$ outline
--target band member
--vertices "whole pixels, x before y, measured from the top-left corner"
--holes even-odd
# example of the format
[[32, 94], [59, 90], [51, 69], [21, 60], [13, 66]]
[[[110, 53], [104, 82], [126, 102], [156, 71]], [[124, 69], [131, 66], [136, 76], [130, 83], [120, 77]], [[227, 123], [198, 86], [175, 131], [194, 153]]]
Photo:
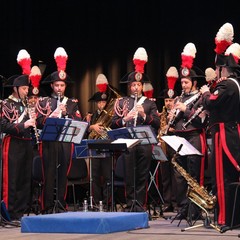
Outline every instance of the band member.
[[[95, 102], [97, 106], [96, 110], [88, 121], [89, 121], [89, 129], [88, 139], [106, 139], [106, 129], [104, 129], [105, 124], [107, 124], [106, 121], [110, 121], [109, 118], [108, 113], [102, 112], [103, 110], [107, 111], [106, 106], [109, 101], [108, 86], [108, 82], [106, 76], [103, 74], [99, 74], [96, 80], [96, 85], [99, 89], [99, 92], [96, 92], [89, 100], [89, 102]], [[111, 174], [112, 166], [111, 157], [107, 157], [103, 158], [91, 158], [92, 172], [92, 184], [93, 200], [97, 206], [101, 200], [106, 211], [108, 208], [108, 203], [110, 198], [111, 188]]]
[[[145, 125], [150, 125], [156, 134], [159, 128], [160, 122], [157, 111], [157, 107], [155, 102], [150, 100], [142, 95], [143, 83], [150, 82], [147, 76], [144, 72], [144, 66], [147, 61], [147, 54], [144, 48], [138, 48], [134, 55], [133, 61], [135, 65], [135, 71], [128, 74], [120, 82], [128, 84], [129, 96], [117, 99], [115, 106], [115, 113], [112, 120], [112, 128], [131, 127]], [[144, 211], [144, 207], [146, 203], [146, 187], [148, 180], [149, 172], [152, 156], [152, 144], [147, 144], [145, 145], [138, 145], [132, 148], [130, 148], [128, 153], [124, 153], [126, 173], [126, 205], [127, 203], [126, 211]]]
[[[158, 138], [159, 138], [160, 145], [168, 160], [169, 161], [161, 161], [160, 168], [161, 166], [161, 180], [163, 192], [164, 205], [163, 212], [172, 212], [176, 206], [176, 195], [175, 197], [176, 189], [176, 184], [173, 165], [171, 163], [171, 159], [174, 153], [172, 148], [165, 143], [161, 138], [161, 136], [165, 135], [168, 122], [168, 115], [171, 110], [174, 106], [174, 100], [177, 95], [174, 90], [175, 84], [179, 76], [176, 68], [172, 66], [168, 70], [166, 75], [168, 88], [163, 91], [163, 96], [160, 97], [164, 99], [164, 105], [160, 114], [160, 125]], [[170, 134], [170, 131], [167, 132]]]
[[[232, 43], [232, 39], [227, 38], [226, 41], [230, 45], [227, 49], [221, 48], [224, 51], [217, 51], [221, 46], [221, 42], [216, 41], [216, 60], [215, 60], [217, 79], [216, 85], [211, 94], [208, 86], [204, 85], [201, 89], [203, 100], [203, 106], [210, 112], [209, 127], [212, 138], [213, 149], [211, 153], [212, 181], [213, 194], [217, 196], [217, 223], [222, 226], [226, 225], [232, 227], [240, 224], [240, 211], [239, 204], [236, 204], [235, 212], [233, 214], [234, 189], [230, 184], [234, 182], [239, 182], [240, 161], [239, 144], [240, 146], [239, 133], [240, 109], [239, 99], [240, 95], [239, 89], [240, 89], [238, 80], [240, 71], [240, 65], [238, 64], [240, 56], [240, 45], [236, 43]], [[230, 29], [228, 32], [232, 29], [232, 25], [228, 23], [219, 29], [219, 33], [223, 27]]]
[[[67, 186], [67, 175], [71, 165], [73, 145], [71, 142], [54, 142], [45, 140], [47, 141], [42, 141], [42, 148], [40, 151], [42, 159], [43, 169], [43, 187], [41, 203], [42, 207], [42, 213], [51, 213], [54, 211], [65, 211], [67, 206], [65, 201]], [[39, 98], [39, 101], [37, 105], [38, 112], [38, 116], [37, 120], [39, 128], [43, 127], [47, 118], [70, 118], [76, 120], [81, 120], [81, 115], [78, 107], [78, 103], [77, 99], [72, 99], [65, 96], [66, 85], [73, 82], [72, 81], [65, 71], [67, 58], [68, 58], [67, 54], [63, 48], [60, 47], [56, 49], [54, 56], [59, 70], [54, 72], [41, 81], [42, 84], [50, 84], [52, 89], [52, 93], [50, 97]], [[58, 196], [54, 197], [55, 188], [57, 188]], [[54, 206], [54, 201], [58, 200]], [[58, 179], [55, 178], [57, 174]]]
[[[192, 155], [178, 156], [177, 159], [178, 164], [194, 179], [198, 182], [200, 187], [204, 185], [204, 170], [206, 147], [205, 129], [207, 121], [207, 116], [204, 112], [191, 121], [185, 128], [184, 125], [195, 112], [201, 104], [198, 100], [200, 96], [197, 86], [200, 80], [204, 75], [196, 74], [196, 70], [193, 67], [193, 61], [195, 57], [196, 51], [195, 45], [193, 43], [189, 43], [185, 46], [181, 55], [182, 61], [180, 72], [180, 78], [182, 90], [182, 95], [175, 99], [174, 107], [169, 114], [169, 127], [174, 128], [174, 134], [184, 138], [198, 150], [204, 156], [196, 155]], [[178, 206], [180, 210], [177, 216], [178, 219], [187, 219], [191, 220], [200, 217], [200, 210], [193, 205], [189, 205], [189, 200], [187, 196], [188, 183], [182, 174], [175, 170], [175, 177], [177, 184], [176, 194]], [[194, 206], [194, 208], [189, 208], [189, 206]]]
[[5, 87], [12, 87], [13, 89], [12, 93], [8, 98], [3, 101], [2, 108], [2, 130], [5, 134], [3, 141], [2, 151], [3, 153], [3, 198], [12, 221], [18, 220], [18, 222], [28, 209], [31, 201], [31, 188], [32, 166], [33, 153], [32, 142], [32, 129], [35, 125], [34, 114], [29, 115], [27, 98], [29, 87], [29, 79], [31, 60], [29, 55], [26, 50], [21, 50], [18, 55], [17, 59], [23, 60], [26, 64], [21, 65], [23, 69], [23, 75], [16, 75], [9, 78]]

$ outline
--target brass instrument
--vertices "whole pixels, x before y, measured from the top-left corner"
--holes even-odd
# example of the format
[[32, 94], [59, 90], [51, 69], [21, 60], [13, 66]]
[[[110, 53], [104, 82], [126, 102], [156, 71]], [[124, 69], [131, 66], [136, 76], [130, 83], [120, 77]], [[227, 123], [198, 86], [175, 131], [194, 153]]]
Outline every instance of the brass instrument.
[[161, 136], [163, 136], [165, 131], [165, 127], [166, 127], [168, 123], [167, 120], [167, 110], [165, 106], [163, 106], [162, 111], [160, 117], [160, 125], [159, 132], [157, 138], [161, 144], [161, 147], [165, 154], [166, 154], [166, 142], [164, 142], [161, 138]]
[[108, 138], [107, 131], [111, 130], [110, 125], [111, 127], [112, 118], [114, 114], [114, 106], [116, 98], [117, 98], [121, 97], [119, 93], [108, 85], [113, 94], [111, 95], [114, 95], [110, 98], [108, 100], [105, 107], [104, 108], [101, 112], [96, 122], [94, 123], [101, 123], [101, 124], [103, 127], [103, 132], [100, 134], [98, 134], [95, 130], [91, 131], [88, 137], [90, 139], [106, 139]]
[[[32, 117], [32, 113], [35, 113], [36, 112], [36, 108], [37, 98], [36, 96], [33, 96], [29, 98], [26, 98], [27, 106], [28, 113], [30, 120]], [[36, 140], [36, 144], [39, 144], [39, 134], [36, 126], [36, 124], [33, 128]], [[36, 123], [36, 119], [34, 119], [35, 121]]]
[[214, 196], [208, 193], [208, 191], [202, 186], [200, 186], [196, 179], [192, 178], [190, 174], [187, 173], [185, 169], [180, 166], [176, 161], [177, 152], [173, 157], [171, 161], [171, 162], [178, 172], [184, 177], [187, 182], [188, 186], [187, 197], [193, 202], [197, 205], [207, 213], [207, 210], [210, 210], [214, 208], [217, 200], [216, 196]]

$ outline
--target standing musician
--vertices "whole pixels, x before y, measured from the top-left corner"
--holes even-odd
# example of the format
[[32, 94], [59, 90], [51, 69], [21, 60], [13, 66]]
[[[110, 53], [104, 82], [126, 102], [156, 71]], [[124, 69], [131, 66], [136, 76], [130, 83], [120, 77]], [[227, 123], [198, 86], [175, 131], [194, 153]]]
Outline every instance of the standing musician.
[[208, 110], [210, 115], [209, 124], [209, 129], [211, 134], [213, 147], [211, 152], [212, 180], [212, 184], [213, 194], [217, 196], [217, 223], [224, 228], [224, 226], [232, 227], [237, 226], [239, 227], [240, 219], [239, 196], [237, 197], [235, 213], [233, 213], [234, 198], [235, 198], [234, 192], [235, 190], [231, 183], [238, 182], [239, 184], [240, 160], [240, 155], [239, 148], [240, 144], [239, 135], [240, 109], [240, 85], [238, 79], [240, 75], [240, 65], [238, 64], [240, 56], [240, 44], [229, 42], [229, 46], [225, 52], [219, 52], [215, 50], [217, 54], [215, 63], [216, 67], [217, 81], [213, 92], [211, 93], [208, 86], [204, 85], [201, 89], [203, 100], [203, 106]]
[[[172, 212], [176, 206], [176, 195], [175, 197], [176, 189], [176, 184], [173, 165], [171, 163], [171, 159], [174, 153], [172, 148], [167, 145], [161, 138], [161, 136], [165, 135], [166, 129], [168, 125], [168, 115], [171, 110], [174, 106], [174, 100], [176, 96], [176, 91], [174, 91], [175, 84], [179, 76], [176, 68], [172, 66], [168, 70], [166, 75], [168, 88], [163, 91], [163, 96], [161, 96], [164, 100], [164, 105], [160, 114], [160, 125], [158, 138], [162, 149], [166, 156], [169, 161], [161, 161], [161, 178], [163, 193], [164, 205], [163, 212]], [[168, 132], [170, 135], [170, 128]]]
[[[60, 204], [58, 211], [66, 211], [66, 202], [65, 202], [67, 191], [67, 176], [71, 165], [73, 149], [73, 143], [69, 142], [60, 142], [42, 141], [42, 145], [40, 149], [43, 167], [43, 189], [41, 198], [42, 213], [52, 213], [54, 210], [54, 195], [55, 187], [59, 188], [57, 197]], [[64, 95], [68, 83], [72, 83], [72, 81], [65, 71], [67, 58], [68, 58], [67, 54], [63, 48], [59, 47], [56, 50], [54, 55], [58, 70], [43, 79], [42, 84], [50, 84], [52, 89], [52, 93], [50, 97], [39, 98], [37, 106], [38, 114], [39, 114], [37, 120], [39, 128], [43, 128], [46, 118], [70, 118], [76, 120], [81, 120], [81, 115], [78, 106], [78, 101], [75, 99], [70, 99]], [[58, 170], [58, 179], [56, 180], [56, 174]], [[59, 184], [56, 186], [55, 179]]]
[[[174, 107], [169, 114], [169, 121], [173, 122], [169, 126], [174, 128], [174, 134], [184, 138], [198, 150], [204, 156], [194, 155], [177, 156], [177, 162], [202, 186], [204, 185], [204, 167], [206, 147], [205, 127], [207, 118], [205, 112], [198, 116], [185, 128], [183, 128], [183, 124], [195, 113], [201, 103], [198, 100], [200, 94], [196, 87], [197, 83], [201, 76], [197, 75], [195, 71], [192, 67], [196, 51], [195, 45], [192, 43], [188, 43], [184, 48], [181, 56], [182, 58], [182, 63], [180, 71], [180, 76], [182, 91], [181, 95], [177, 102], [175, 102]], [[176, 194], [178, 206], [181, 209], [176, 217], [179, 219], [187, 219], [191, 220], [200, 217], [200, 209], [195, 207], [190, 209], [189, 201], [187, 194], [188, 185], [186, 179], [179, 172], [175, 171], [175, 176], [177, 184]]]
[[12, 221], [19, 221], [29, 207], [31, 200], [31, 189], [32, 163], [33, 153], [31, 128], [35, 126], [35, 113], [29, 113], [28, 109], [27, 98], [29, 87], [29, 79], [31, 60], [29, 55], [26, 50], [21, 50], [18, 55], [18, 60], [21, 59], [25, 64], [21, 65], [23, 69], [23, 75], [15, 75], [9, 78], [5, 87], [12, 87], [13, 89], [12, 93], [8, 98], [3, 101], [2, 108], [2, 131], [6, 134], [3, 140], [3, 200], [5, 203]]
[[[138, 48], [134, 55], [133, 61], [135, 65], [135, 71], [128, 74], [122, 79], [121, 83], [127, 83], [130, 94], [129, 96], [117, 99], [115, 106], [115, 114], [112, 120], [112, 128], [131, 127], [135, 126], [148, 125], [152, 127], [156, 134], [159, 128], [160, 123], [157, 111], [157, 107], [155, 102], [142, 95], [143, 83], [149, 82], [149, 80], [144, 72], [144, 65], [147, 61], [147, 54], [144, 48]], [[126, 192], [126, 203], [127, 205], [125, 211], [144, 211], [144, 206], [146, 202], [147, 185], [149, 172], [152, 156], [152, 148], [151, 144], [142, 145], [141, 144], [129, 149], [129, 153], [124, 153], [126, 174], [125, 172]], [[134, 168], [135, 170], [135, 180], [134, 177]], [[135, 186], [135, 192], [133, 191]]]

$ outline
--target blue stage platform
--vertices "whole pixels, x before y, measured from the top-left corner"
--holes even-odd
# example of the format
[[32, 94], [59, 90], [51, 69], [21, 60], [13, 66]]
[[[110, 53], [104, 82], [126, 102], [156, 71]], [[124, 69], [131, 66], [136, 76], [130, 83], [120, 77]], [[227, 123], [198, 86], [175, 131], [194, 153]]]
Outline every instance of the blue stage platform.
[[43, 215], [30, 216], [26, 216], [22, 218], [21, 223], [21, 233], [70, 233], [97, 234], [101, 234], [124, 231], [132, 230], [149, 227], [148, 222], [148, 214], [145, 212], [81, 212], [68, 212], [64, 213], [60, 213]]

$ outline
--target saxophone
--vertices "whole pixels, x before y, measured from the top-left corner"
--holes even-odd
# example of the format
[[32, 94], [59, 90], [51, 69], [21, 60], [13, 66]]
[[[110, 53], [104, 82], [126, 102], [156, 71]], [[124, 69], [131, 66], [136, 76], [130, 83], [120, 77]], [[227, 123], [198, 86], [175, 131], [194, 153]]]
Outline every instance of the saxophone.
[[114, 106], [116, 98], [117, 98], [121, 97], [119, 93], [108, 85], [112, 93], [112, 95], [107, 102], [105, 107], [104, 108], [101, 112], [96, 122], [94, 123], [101, 123], [103, 127], [103, 133], [99, 134], [95, 131], [91, 131], [88, 137], [88, 139], [106, 139], [108, 138], [107, 131], [111, 130], [110, 125], [111, 127], [112, 118], [114, 115]]
[[188, 186], [187, 197], [193, 202], [206, 212], [214, 208], [217, 200], [216, 196], [214, 196], [211, 194], [209, 194], [207, 190], [202, 186], [200, 186], [198, 182], [187, 173], [185, 169], [180, 166], [176, 161], [177, 153], [175, 153], [171, 161], [171, 162], [178, 172], [184, 177], [187, 182]]
[[160, 117], [160, 125], [159, 132], [157, 138], [161, 144], [161, 147], [163, 151], [165, 154], [166, 156], [166, 151], [167, 145], [166, 147], [166, 142], [164, 142], [161, 138], [164, 134], [165, 131], [164, 130], [167, 125], [167, 110], [165, 106], [163, 106], [162, 111]]

